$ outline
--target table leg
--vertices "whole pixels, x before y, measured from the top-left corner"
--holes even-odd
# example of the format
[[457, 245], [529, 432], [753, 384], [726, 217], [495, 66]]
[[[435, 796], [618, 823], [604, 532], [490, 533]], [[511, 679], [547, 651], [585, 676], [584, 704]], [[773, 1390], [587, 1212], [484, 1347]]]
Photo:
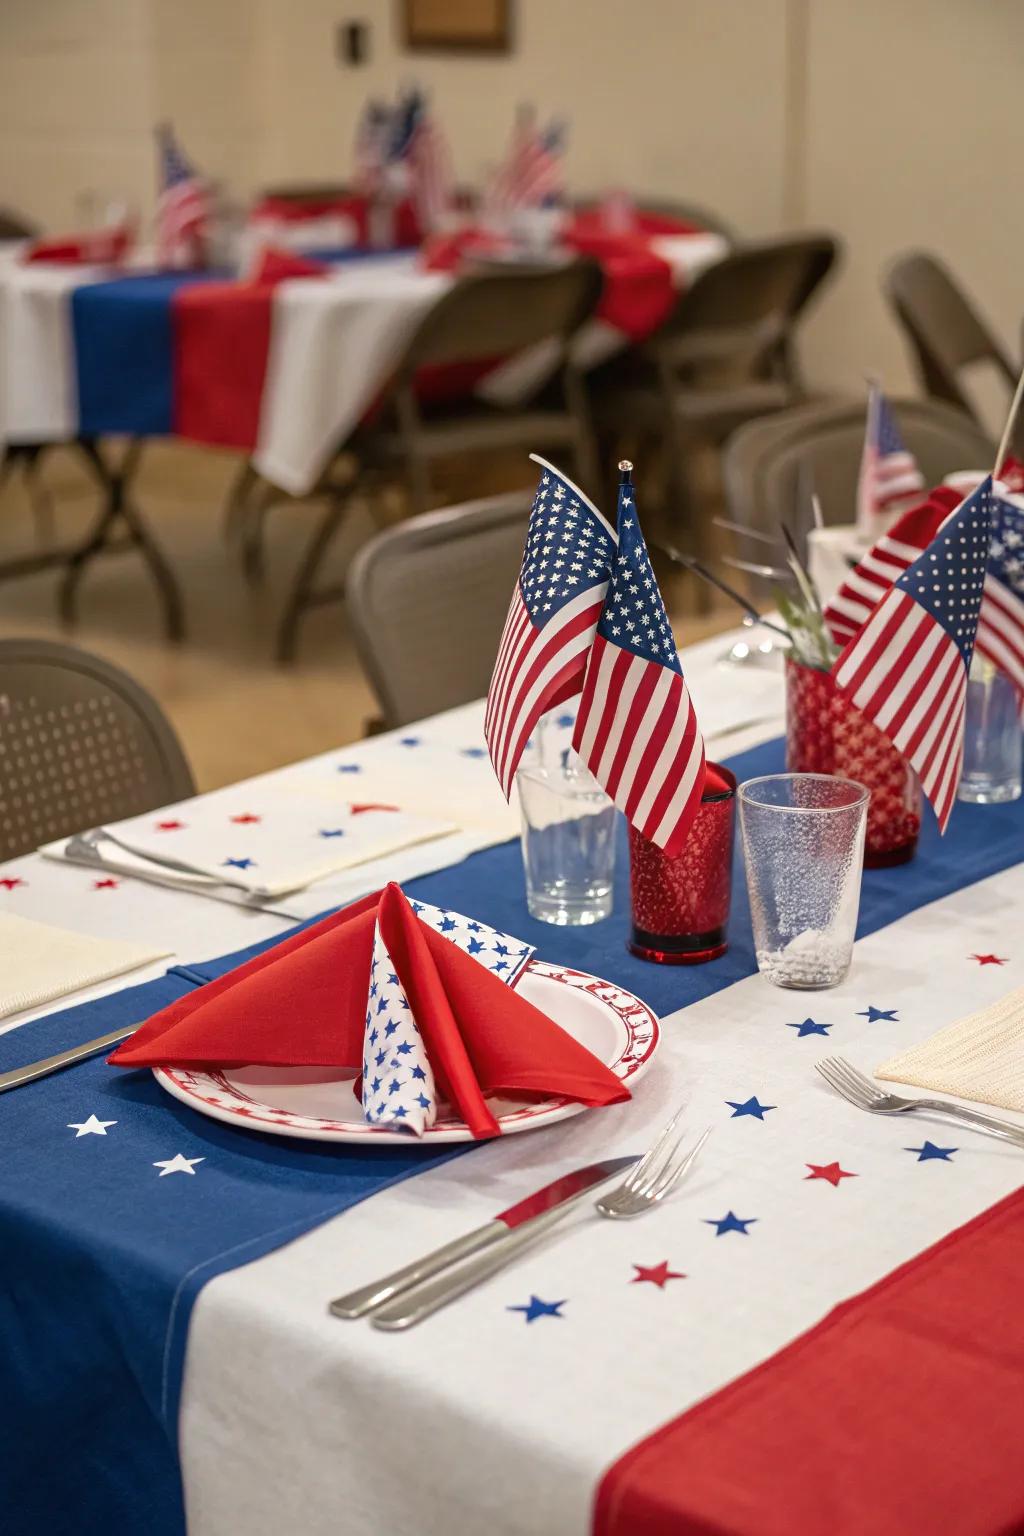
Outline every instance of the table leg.
[[159, 547], [150, 535], [143, 518], [129, 498], [129, 489], [141, 455], [142, 441], [133, 438], [119, 467], [112, 469], [93, 440], [83, 440], [80, 444], [104, 493], [105, 500], [90, 532], [82, 544], [66, 555], [66, 571], [60, 587], [58, 601], [62, 621], [69, 626], [74, 622], [78, 587], [88, 561], [112, 548], [119, 524], [123, 525], [128, 541], [138, 550], [155, 581], [162, 602], [165, 630], [169, 641], [180, 641], [184, 635], [183, 605], [177, 582]]

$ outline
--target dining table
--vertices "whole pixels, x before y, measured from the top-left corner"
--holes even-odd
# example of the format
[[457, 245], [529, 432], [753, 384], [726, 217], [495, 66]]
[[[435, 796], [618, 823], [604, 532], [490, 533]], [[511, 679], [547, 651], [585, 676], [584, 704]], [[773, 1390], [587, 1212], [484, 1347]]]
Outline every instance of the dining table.
[[[49, 1529], [201, 1536], [487, 1532], [499, 1536], [846, 1536], [855, 1532], [992, 1536], [1024, 1527], [1024, 1477], [1018, 1452], [1024, 1347], [1019, 1278], [1024, 1257], [1024, 1149], [937, 1118], [865, 1114], [835, 1094], [814, 1070], [821, 1056], [840, 1054], [865, 1072], [1024, 983], [1024, 803], [957, 806], [945, 837], [927, 820], [915, 859], [899, 868], [865, 869], [852, 967], [842, 984], [820, 993], [777, 989], [757, 973], [740, 847], [736, 849], [728, 951], [707, 965], [656, 965], [629, 953], [630, 875], [625, 824], [620, 824], [613, 915], [589, 926], [551, 926], [528, 915], [515, 810], [499, 793], [483, 742], [482, 700], [217, 791], [230, 817], [255, 819], [270, 791], [320, 803], [393, 802], [430, 816], [446, 806], [454, 829], [288, 895], [277, 914], [32, 852], [0, 867], [0, 911], [93, 937], [158, 945], [164, 956], [130, 973], [10, 1016], [0, 1024], [0, 1073], [143, 1020], [328, 912], [395, 880], [409, 896], [517, 935], [544, 961], [617, 1006], [638, 999], [659, 1018], [659, 1046], [627, 1100], [516, 1134], [458, 1144], [342, 1145], [290, 1138], [210, 1117], [165, 1092], [149, 1070], [118, 1071], [98, 1055], [0, 1095], [0, 1474], [7, 1536]], [[633, 1220], [603, 1221], [589, 1205], [478, 1288], [405, 1333], [331, 1315], [330, 1300], [472, 1230], [559, 1175], [595, 1160], [645, 1152], [678, 1109], [686, 1136], [712, 1132], [691, 1174], [658, 1208]], [[784, 684], [777, 657], [735, 644], [740, 634], [707, 639], [680, 654], [709, 755], [744, 780], [784, 767]], [[573, 702], [547, 718], [556, 746], [570, 745]]]
[[[157, 270], [141, 247], [118, 267], [34, 259], [26, 241], [0, 246], [0, 446], [77, 443], [102, 494], [96, 518], [84, 537], [69, 547], [33, 551], [0, 562], [0, 580], [55, 567], [63, 570], [59, 600], [63, 620], [73, 621], [80, 581], [95, 558], [130, 547], [140, 554], [155, 583], [167, 637], [180, 640], [186, 624], [179, 585], [135, 493], [141, 449], [152, 438], [168, 438], [243, 453], [266, 482], [291, 496], [308, 495], [376, 400], [420, 321], [459, 278], [458, 262], [438, 260], [430, 242], [381, 251], [336, 228], [337, 246], [314, 245], [296, 276], [279, 263], [273, 280], [260, 273], [260, 245], [239, 247], [239, 265], [195, 271]], [[729, 251], [720, 234], [668, 219], [638, 230], [626, 241], [604, 235], [597, 217], [580, 212], [564, 228], [566, 251], [593, 255], [604, 271], [606, 285], [598, 308], [576, 339], [578, 365], [590, 368], [653, 331], [679, 292]], [[543, 343], [517, 356], [495, 360], [467, 386], [493, 403], [511, 405], [533, 394], [548, 377], [556, 357]], [[464, 367], [429, 383], [447, 399], [465, 392]], [[536, 260], [563, 259], [550, 251], [533, 253]], [[401, 224], [397, 236], [409, 240], [413, 232]], [[269, 231], [258, 219], [248, 233]]]

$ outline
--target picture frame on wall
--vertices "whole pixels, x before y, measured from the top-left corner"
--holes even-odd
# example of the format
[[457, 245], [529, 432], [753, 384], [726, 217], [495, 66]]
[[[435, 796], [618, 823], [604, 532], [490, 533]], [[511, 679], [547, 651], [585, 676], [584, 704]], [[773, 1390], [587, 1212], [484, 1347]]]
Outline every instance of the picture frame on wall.
[[443, 51], [489, 53], [502, 53], [511, 51], [511, 12], [513, 0], [399, 0], [404, 46], [409, 51]]

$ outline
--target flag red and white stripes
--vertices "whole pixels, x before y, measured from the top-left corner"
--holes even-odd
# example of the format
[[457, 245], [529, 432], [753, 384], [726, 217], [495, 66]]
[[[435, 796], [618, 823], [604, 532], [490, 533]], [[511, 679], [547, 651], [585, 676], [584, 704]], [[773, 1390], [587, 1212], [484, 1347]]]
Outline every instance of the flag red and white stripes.
[[961, 500], [958, 493], [940, 489], [919, 506], [910, 509], [870, 548], [825, 606], [824, 619], [834, 642], [844, 646], [862, 627], [879, 601], [934, 537], [943, 521]]
[[857, 490], [857, 524], [865, 533], [876, 529], [879, 515], [898, 510], [924, 490], [925, 482], [914, 457], [905, 447], [889, 405], [879, 388], [872, 383], [869, 395], [865, 439]]
[[620, 485], [617, 556], [587, 666], [573, 740], [577, 754], [634, 827], [671, 856], [680, 851], [701, 798], [705, 780], [704, 743], [682, 673], [672, 633], [636, 515], [631, 482]]
[[528, 740], [541, 714], [579, 692], [611, 572], [615, 543], [614, 531], [581, 491], [551, 466], [538, 459], [543, 469], [530, 518], [523, 562], [509, 608], [488, 693], [484, 732], [494, 769], [506, 798], [510, 795], [516, 771]]
[[202, 255], [202, 243], [209, 214], [209, 199], [206, 186], [184, 155], [171, 128], [165, 124], [157, 130], [160, 163], [160, 187], [156, 210], [156, 241], [158, 262], [163, 266], [181, 267], [198, 263]]
[[991, 479], [987, 480], [948, 520], [935, 538], [890, 588], [832, 668], [838, 687], [863, 714], [885, 733], [918, 774], [943, 832], [953, 808], [961, 771], [967, 678], [981, 604], [991, 525]]

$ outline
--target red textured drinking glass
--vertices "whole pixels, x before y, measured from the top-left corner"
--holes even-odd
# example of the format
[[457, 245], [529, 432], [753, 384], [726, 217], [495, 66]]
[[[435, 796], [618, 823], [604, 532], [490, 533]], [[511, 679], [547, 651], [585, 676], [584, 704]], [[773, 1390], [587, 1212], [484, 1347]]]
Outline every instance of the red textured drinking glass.
[[838, 691], [831, 673], [786, 659], [786, 767], [789, 772], [829, 774], [858, 782], [870, 791], [864, 861], [866, 867], [894, 866], [909, 861], [915, 853], [921, 822], [921, 792], [917, 776], [886, 736]]
[[697, 964], [717, 958], [727, 949], [726, 932], [730, 908], [735, 816], [736, 779], [729, 769], [709, 763], [705, 791], [681, 853], [671, 857], [630, 826], [632, 926], [628, 947], [635, 955], [663, 964]]

